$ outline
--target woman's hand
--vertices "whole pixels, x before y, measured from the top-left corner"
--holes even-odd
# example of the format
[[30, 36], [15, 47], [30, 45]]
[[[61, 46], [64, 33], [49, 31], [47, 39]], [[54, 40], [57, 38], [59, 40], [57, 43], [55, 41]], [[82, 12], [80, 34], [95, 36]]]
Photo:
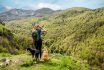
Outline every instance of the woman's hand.
[[43, 29], [42, 28], [42, 32], [47, 32], [47, 30]]

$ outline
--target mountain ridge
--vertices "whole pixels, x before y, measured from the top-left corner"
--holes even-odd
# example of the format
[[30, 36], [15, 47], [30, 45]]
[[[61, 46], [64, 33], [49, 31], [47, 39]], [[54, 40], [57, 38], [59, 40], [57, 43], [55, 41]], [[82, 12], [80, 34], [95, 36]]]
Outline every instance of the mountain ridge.
[[0, 19], [3, 20], [8, 20], [19, 19], [33, 16], [38, 16], [42, 17], [48, 15], [49, 15], [55, 12], [54, 10], [47, 8], [41, 8], [43, 9], [39, 9], [34, 11], [35, 10], [31, 10], [17, 9], [12, 9], [8, 11], [1, 13], [0, 14]]
[[65, 12], [69, 11], [76, 12], [77, 11], [78, 12], [83, 11], [81, 12], [86, 11], [88, 11], [92, 9], [81, 7], [71, 7], [73, 8], [69, 8], [65, 10], [53, 10], [49, 8], [44, 8], [38, 9], [34, 11], [35, 10], [31, 10], [19, 9], [13, 9], [0, 13], [0, 19], [3, 20], [13, 20], [18, 19], [25, 18], [33, 16], [37, 16], [35, 17], [40, 16], [38, 17], [50, 16], [54, 14], [56, 15], [57, 14], [62, 13], [62, 11], [67, 11]]

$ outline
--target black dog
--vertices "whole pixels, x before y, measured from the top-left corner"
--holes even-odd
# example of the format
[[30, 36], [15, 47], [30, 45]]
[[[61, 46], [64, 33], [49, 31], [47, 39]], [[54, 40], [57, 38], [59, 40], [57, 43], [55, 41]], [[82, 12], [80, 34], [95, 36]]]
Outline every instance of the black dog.
[[39, 59], [39, 50], [30, 48], [27, 48], [27, 51], [30, 51], [31, 55], [32, 53], [32, 58], [34, 58], [34, 55], [37, 62]]

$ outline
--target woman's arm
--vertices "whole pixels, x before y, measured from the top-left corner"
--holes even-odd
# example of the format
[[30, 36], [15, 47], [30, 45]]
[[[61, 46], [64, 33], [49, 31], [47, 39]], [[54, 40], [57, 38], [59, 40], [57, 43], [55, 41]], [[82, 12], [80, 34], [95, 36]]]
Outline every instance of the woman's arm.
[[46, 30], [41, 27], [41, 31], [43, 32], [47, 32], [47, 30]]
[[43, 33], [48, 31], [42, 28], [44, 27], [39, 26], [41, 27], [38, 27], [42, 30], [40, 31], [43, 32]]
[[44, 29], [40, 30], [43, 32], [47, 32], [48, 31]]

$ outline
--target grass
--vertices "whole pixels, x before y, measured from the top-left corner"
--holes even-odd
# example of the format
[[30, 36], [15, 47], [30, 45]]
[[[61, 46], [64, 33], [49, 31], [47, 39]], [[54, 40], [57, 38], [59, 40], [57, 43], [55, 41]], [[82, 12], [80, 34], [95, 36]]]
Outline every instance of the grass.
[[[44, 36], [43, 41], [43, 45], [49, 47], [50, 52], [59, 53], [64, 53], [68, 55], [70, 55], [79, 59], [85, 60], [91, 67], [97, 67], [100, 69], [102, 67], [104, 67], [103, 65], [104, 63], [104, 47], [103, 49], [104, 45], [104, 9], [103, 8], [101, 9], [83, 11], [85, 10], [79, 10], [81, 9], [69, 11], [71, 10], [62, 11], [64, 12], [51, 17], [50, 18], [46, 20], [41, 22], [40, 25], [44, 25], [44, 28], [48, 31], [46, 35]], [[18, 70], [56, 70], [87, 70], [88, 68], [88, 66], [82, 63], [78, 60], [72, 60], [74, 59], [68, 56], [54, 55], [54, 57], [52, 57], [50, 61], [46, 62], [41, 62], [38, 64], [33, 64], [32, 61], [31, 57], [24, 54], [25, 55], [20, 55], [11, 57], [11, 58], [15, 59], [21, 59], [19, 63], [18, 65], [14, 65], [15, 69], [18, 68]], [[31, 18], [19, 20], [14, 20], [7, 23], [6, 26], [8, 28], [14, 33], [19, 37], [17, 37], [14, 39], [19, 43], [15, 45], [19, 48], [19, 49], [29, 47], [29, 46], [31, 42], [28, 41], [28, 38], [27, 40], [20, 38], [22, 36], [26, 36], [26, 38], [32, 37], [31, 36], [31, 32], [32, 24], [35, 20], [35, 18]], [[9, 45], [8, 44], [7, 40], [3, 38], [4, 40], [4, 46], [5, 44]], [[6, 68], [10, 70], [10, 66], [8, 67], [2, 69], [6, 69]], [[4, 29], [0, 28], [0, 31], [3, 32], [3, 30]], [[5, 31], [6, 34], [9, 31]], [[1, 51], [5, 51], [5, 49], [4, 49]], [[94, 69], [94, 70], [98, 70], [98, 69]], [[21, 62], [22, 59], [23, 62]], [[22, 47], [23, 46], [25, 47]]]
[[[25, 54], [15, 55], [11, 55], [10, 57], [10, 54], [6, 54], [6, 57], [5, 58], [8, 58], [12, 60], [12, 64], [9, 65], [5, 67], [1, 67], [0, 70], [88, 70], [88, 66], [87, 68], [86, 64], [83, 64], [79, 63], [78, 65], [78, 61], [74, 61], [71, 57], [67, 56], [65, 56], [58, 54], [52, 54], [48, 55], [50, 56], [50, 59], [49, 60], [45, 62], [43, 61], [39, 61], [38, 63], [34, 63], [32, 60], [31, 55]], [[2, 52], [0, 55], [0, 59], [4, 58], [4, 55], [2, 57]]]

